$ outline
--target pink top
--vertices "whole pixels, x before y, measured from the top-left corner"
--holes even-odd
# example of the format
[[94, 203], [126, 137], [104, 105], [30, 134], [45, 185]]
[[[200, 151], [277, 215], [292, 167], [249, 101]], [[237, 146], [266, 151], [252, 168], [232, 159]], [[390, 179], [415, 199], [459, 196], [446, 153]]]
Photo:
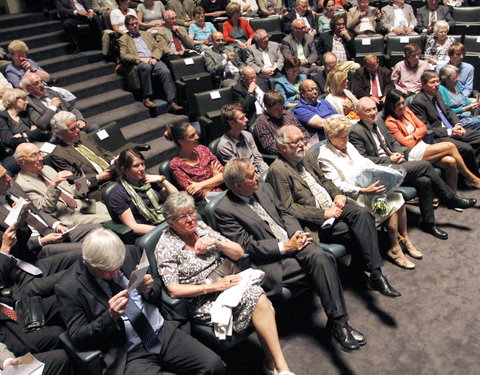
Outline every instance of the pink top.
[[[171, 173], [177, 184], [183, 191], [190, 185], [190, 181], [195, 182], [200, 182], [213, 177], [212, 163], [216, 162], [220, 163], [215, 155], [211, 152], [209, 148], [202, 145], [199, 145], [194, 148], [194, 152], [198, 155], [198, 163], [194, 165], [190, 165], [181, 160], [179, 157], [175, 157], [171, 160], [170, 165]], [[197, 198], [203, 198], [203, 194], [200, 190], [195, 196]], [[223, 190], [217, 187], [211, 191], [221, 191]]]
[[420, 78], [424, 71], [430, 69], [430, 66], [428, 62], [420, 60], [417, 69], [412, 69], [407, 66], [404, 60], [396, 64], [392, 72], [391, 79], [397, 89], [408, 95], [411, 95], [417, 93], [421, 90], [421, 82]]

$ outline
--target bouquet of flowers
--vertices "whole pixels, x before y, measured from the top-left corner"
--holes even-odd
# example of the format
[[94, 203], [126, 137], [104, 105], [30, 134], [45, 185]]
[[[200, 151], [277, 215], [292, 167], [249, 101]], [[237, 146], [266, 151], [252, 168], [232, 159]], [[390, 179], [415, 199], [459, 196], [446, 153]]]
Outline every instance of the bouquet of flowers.
[[372, 213], [379, 215], [385, 215], [391, 210], [387, 202], [387, 195], [392, 192], [395, 188], [401, 184], [405, 176], [406, 172], [404, 168], [398, 165], [375, 165], [362, 170], [355, 178], [356, 184], [364, 188], [369, 186], [378, 181], [382, 185], [385, 187], [386, 191], [382, 194], [375, 197], [372, 201]]

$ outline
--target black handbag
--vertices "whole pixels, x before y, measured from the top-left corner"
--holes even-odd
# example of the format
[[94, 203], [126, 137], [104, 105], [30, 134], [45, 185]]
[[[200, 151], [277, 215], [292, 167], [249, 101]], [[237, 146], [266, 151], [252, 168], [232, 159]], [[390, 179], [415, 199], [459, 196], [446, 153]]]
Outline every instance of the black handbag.
[[229, 259], [224, 259], [224, 262], [216, 268], [210, 272], [210, 273], [206, 278], [210, 283], [214, 283], [220, 280], [225, 276], [229, 275], [233, 275], [239, 273], [240, 271], [239, 267], [232, 261]]
[[37, 330], [42, 328], [45, 324], [45, 320], [43, 307], [41, 303], [41, 298], [38, 296], [34, 296], [32, 297], [24, 297], [18, 300], [15, 305], [15, 311], [17, 312], [18, 320], [18, 324], [20, 324], [25, 332], [29, 332]]

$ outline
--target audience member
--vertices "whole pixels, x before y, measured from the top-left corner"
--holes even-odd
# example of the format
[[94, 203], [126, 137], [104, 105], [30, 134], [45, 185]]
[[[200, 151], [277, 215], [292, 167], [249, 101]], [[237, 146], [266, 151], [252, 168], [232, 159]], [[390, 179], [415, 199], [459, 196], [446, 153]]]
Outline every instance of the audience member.
[[300, 98], [299, 91], [299, 85], [308, 77], [304, 74], [299, 74], [301, 64], [299, 59], [295, 56], [291, 56], [286, 58], [284, 64], [284, 72], [286, 73], [275, 81], [275, 90], [279, 91], [282, 95], [284, 99], [285, 104], [285, 108], [289, 109], [293, 109], [297, 105]]
[[326, 101], [330, 103], [337, 113], [346, 116], [352, 120], [358, 120], [358, 116], [356, 112], [356, 107], [358, 100], [347, 88], [349, 83], [348, 78], [348, 72], [335, 70], [328, 73], [325, 89], [328, 94], [325, 98]]
[[239, 56], [231, 46], [225, 46], [225, 40], [223, 34], [220, 32], [213, 32], [209, 38], [213, 46], [204, 52], [204, 56], [206, 69], [210, 74], [221, 77], [221, 87], [227, 87], [234, 86], [240, 78], [240, 70], [246, 65], [241, 60]]
[[92, 6], [95, 11], [101, 14], [107, 13], [107, 17], [109, 17], [109, 13], [113, 10], [117, 8], [117, 5], [116, 0], [92, 0]]
[[203, 199], [210, 191], [217, 192], [223, 190], [219, 187], [223, 182], [223, 166], [207, 147], [198, 144], [199, 136], [195, 128], [190, 124], [186, 122], [172, 124], [167, 131], [167, 138], [172, 141], [180, 147], [179, 154], [170, 161], [170, 167], [172, 176], [179, 187], [187, 192], [198, 200]]
[[240, 79], [237, 84], [233, 88], [233, 102], [239, 102], [242, 106], [249, 121], [249, 124], [253, 124], [257, 116], [262, 113], [264, 109], [263, 101], [264, 93], [268, 90], [268, 86], [265, 81], [260, 79], [257, 82], [257, 76], [253, 67], [246, 65], [240, 72]]
[[442, 20], [437, 22], [433, 27], [433, 35], [428, 36], [426, 43], [424, 52], [425, 58], [431, 65], [436, 65], [445, 63], [449, 60], [448, 51], [451, 45], [455, 43], [455, 39], [447, 35], [449, 31], [449, 26], [447, 22]]
[[13, 88], [12, 84], [8, 81], [2, 73], [0, 73], [0, 111], [4, 111], [5, 110], [5, 106], [4, 108], [1, 98], [2, 99], [5, 92], [6, 91], [9, 89]]
[[440, 5], [440, 0], [427, 0], [425, 6], [418, 8], [416, 14], [416, 18], [418, 22], [416, 29], [416, 31], [421, 32], [428, 34], [435, 33], [435, 25], [440, 21], [445, 21], [450, 29], [451, 28], [454, 27], [455, 23], [452, 15], [450, 7], [446, 5]]
[[222, 17], [226, 16], [226, 7], [229, 2], [227, 1], [229, 0], [200, 0], [202, 1], [198, 4], [204, 8], [207, 21], [211, 21], [216, 18], [218, 17]]
[[309, 138], [309, 133], [300, 123], [290, 111], [284, 109], [284, 99], [282, 95], [279, 91], [267, 91], [264, 96], [264, 105], [265, 109], [263, 113], [256, 118], [253, 131], [255, 139], [260, 146], [261, 151], [264, 153], [273, 155], [278, 153], [274, 138], [277, 130], [286, 125], [295, 125], [301, 130], [305, 138]]
[[330, 52], [325, 52], [322, 57], [322, 67], [320, 72], [311, 75], [311, 79], [315, 81], [319, 89], [320, 94], [325, 94], [325, 87], [328, 73], [334, 70], [336, 70], [337, 66], [337, 59], [334, 53]]
[[316, 133], [320, 139], [325, 139], [323, 129], [326, 119], [332, 115], [337, 113], [330, 103], [320, 98], [319, 97], [319, 88], [313, 80], [307, 79], [300, 84], [300, 95], [301, 99], [293, 111], [295, 116], [300, 122], [310, 133], [312, 135]]
[[285, 59], [291, 56], [297, 57], [301, 63], [300, 72], [303, 74], [309, 74], [321, 71], [321, 67], [317, 66], [318, 54], [315, 45], [314, 37], [308, 33], [305, 23], [302, 19], [295, 19], [292, 23], [292, 32], [282, 40], [281, 51]]
[[[184, 27], [178, 26], [176, 13], [172, 10], [166, 10], [164, 13], [164, 18], [165, 22], [164, 26], [159, 29], [157, 33], [157, 40], [159, 45], [165, 45], [169, 49], [175, 53], [171, 54], [166, 54], [162, 57], [168, 60], [173, 58], [182, 57], [187, 57], [198, 54], [194, 50], [194, 42]], [[163, 43], [161, 40], [163, 37]]]
[[335, 0], [324, 0], [323, 3], [323, 13], [319, 15], [318, 20], [318, 31], [319, 33], [326, 32], [331, 30], [330, 23], [331, 19], [334, 15], [336, 11], [335, 2]]
[[139, 25], [142, 30], [147, 30], [151, 32], [156, 33], [160, 27], [164, 26], [165, 22], [163, 18], [163, 12], [166, 10], [162, 2], [157, 0], [144, 0], [144, 2], [138, 5], [136, 15], [138, 19]]
[[216, 30], [213, 24], [209, 22], [205, 22], [205, 13], [203, 8], [199, 6], [194, 8], [193, 13], [194, 23], [190, 24], [188, 31], [190, 37], [194, 42], [195, 48], [198, 52], [202, 52], [206, 50], [212, 44], [210, 38], [210, 34], [211, 36]]
[[365, 336], [348, 325], [348, 316], [334, 257], [321, 249], [317, 243], [312, 241], [310, 234], [304, 231], [297, 220], [285, 208], [269, 184], [259, 184], [259, 177], [253, 165], [246, 159], [231, 159], [227, 165], [225, 171], [225, 180], [229, 189], [216, 208], [215, 215], [221, 234], [233, 241], [239, 243], [250, 256], [251, 262], [266, 273], [262, 286], [269, 296], [279, 296], [283, 286], [293, 286], [298, 283], [308, 282], [319, 295], [328, 319], [327, 326], [331, 334], [345, 351], [356, 350], [366, 343]]
[[248, 51], [247, 65], [254, 68], [257, 74], [263, 79], [269, 79], [272, 77], [280, 77], [284, 62], [284, 57], [282, 53], [280, 44], [269, 40], [269, 34], [263, 29], [257, 29], [254, 34], [255, 43], [247, 48], [247, 53]]
[[382, 25], [381, 20], [382, 14], [380, 10], [373, 6], [369, 6], [369, 0], [359, 0], [357, 6], [350, 8], [347, 14], [347, 29], [352, 31], [356, 37], [365, 37], [382, 36]]
[[385, 6], [381, 9], [383, 26], [386, 30], [387, 36], [404, 35], [418, 35], [414, 30], [418, 23], [411, 5], [405, 4], [405, 0], [392, 0], [392, 4]]
[[192, 0], [168, 0], [167, 5], [167, 9], [174, 11], [177, 16], [178, 25], [182, 26], [187, 28], [195, 22], [193, 21], [194, 15], [194, 9], [196, 5], [196, 2]]
[[73, 174], [69, 171], [64, 171], [56, 172], [52, 167], [43, 165], [43, 158], [39, 149], [35, 144], [29, 143], [23, 143], [17, 147], [14, 155], [21, 169], [15, 179], [16, 183], [22, 188], [27, 195], [29, 200], [39, 210], [51, 215], [66, 225], [89, 224], [102, 223], [111, 220], [110, 216], [107, 209], [103, 203], [88, 199], [78, 195], [75, 185], [67, 182], [67, 178]]
[[404, 55], [405, 59], [397, 63], [393, 69], [391, 77], [396, 89], [400, 90], [402, 92], [407, 96], [411, 96], [419, 92], [422, 86], [421, 77], [424, 72], [430, 68], [429, 63], [420, 59], [421, 49], [415, 44], [408, 43], [404, 48]]
[[120, 239], [112, 232], [104, 228], [91, 234], [86, 240], [82, 249], [83, 260], [76, 263], [69, 273], [60, 280], [55, 287], [55, 291], [69, 337], [79, 350], [101, 350], [102, 372], [120, 374], [131, 372], [140, 372], [145, 373], [162, 369], [184, 373], [225, 374], [225, 366], [219, 357], [179, 328], [177, 323], [164, 319], [158, 308], [160, 297], [157, 290], [153, 288], [154, 282], [152, 276], [147, 273], [136, 289], [127, 290], [129, 281], [127, 277], [135, 268], [127, 266], [129, 255]]
[[324, 176], [314, 156], [306, 152], [307, 141], [298, 127], [287, 125], [279, 130], [276, 135], [276, 143], [279, 156], [270, 166], [267, 178], [267, 182], [272, 186], [280, 201], [284, 202], [285, 207], [302, 225], [305, 230], [311, 233], [316, 241], [343, 243], [353, 250], [356, 256], [361, 258], [362, 268], [366, 267], [370, 275], [368, 283], [371, 287], [387, 297], [397, 297], [401, 295], [390, 284], [386, 276], [382, 274], [381, 267], [383, 263], [379, 250], [378, 238], [374, 218], [367, 209], [360, 207], [352, 201], [348, 201], [345, 195], [329, 180]]
[[438, 64], [436, 68], [438, 73], [446, 64], [452, 65], [459, 69], [458, 85], [459, 85], [462, 92], [466, 97], [470, 97], [472, 93], [473, 88], [474, 72], [474, 67], [468, 63], [462, 61], [465, 56], [466, 50], [463, 44], [458, 42], [452, 44], [448, 50], [449, 61], [446, 63]]
[[[351, 126], [350, 120], [346, 116], [336, 115], [327, 120], [325, 126], [325, 132], [328, 142], [320, 148], [318, 162], [325, 177], [331, 180], [343, 194], [353, 199], [362, 207], [368, 208], [372, 213], [378, 226], [385, 222], [390, 244], [390, 248], [387, 253], [388, 258], [399, 267], [407, 269], [414, 269], [415, 265], [405, 255], [402, 249], [402, 244], [407, 254], [416, 259], [420, 259], [424, 256], [413, 244], [409, 236], [407, 228], [407, 217], [402, 194], [397, 192], [390, 192], [387, 196], [385, 186], [379, 181], [375, 181], [371, 185], [364, 187], [359, 186], [355, 177], [365, 169], [375, 165], [371, 160], [362, 156], [349, 141], [349, 130]], [[379, 211], [374, 210], [373, 205], [379, 195], [383, 197], [386, 204], [385, 210]]]
[[250, 47], [252, 43], [254, 36], [254, 32], [250, 25], [249, 21], [241, 17], [241, 8], [239, 4], [234, 2], [230, 2], [227, 6], [226, 9], [228, 20], [224, 22], [222, 27], [225, 40], [228, 43], [236, 43], [238, 48], [244, 49]]
[[118, 5], [118, 7], [110, 12], [110, 20], [113, 30], [117, 33], [122, 35], [128, 32], [125, 20], [126, 16], [131, 15], [136, 17], [136, 13], [134, 9], [129, 8], [130, 0], [115, 0]]
[[136, 16], [128, 15], [125, 19], [125, 25], [129, 31], [119, 39], [120, 51], [120, 58], [128, 68], [131, 82], [138, 75], [143, 96], [143, 104], [149, 108], [154, 108], [156, 105], [151, 99], [153, 95], [153, 90], [152, 77], [158, 77], [166, 96], [169, 110], [174, 111], [179, 111], [184, 108], [175, 103], [177, 96], [176, 88], [169, 70], [163, 61], [160, 60], [163, 55], [173, 54], [173, 51], [163, 42], [163, 38], [157, 37], [161, 40], [157, 43], [151, 34], [144, 31], [139, 31], [139, 24]]
[[243, 108], [240, 103], [226, 104], [222, 107], [221, 114], [222, 122], [227, 125], [228, 129], [219, 141], [216, 154], [222, 163], [225, 164], [230, 160], [236, 158], [244, 158], [249, 160], [254, 165], [257, 172], [262, 173], [268, 169], [268, 165], [266, 164], [257, 148], [252, 134], [246, 130], [248, 119], [245, 115]]
[[259, 13], [261, 17], [266, 17], [281, 13], [285, 9], [283, 6], [282, 0], [258, 0]]
[[297, 19], [303, 21], [305, 26], [305, 32], [312, 36], [315, 36], [317, 32], [317, 24], [316, 15], [310, 10], [309, 1], [307, 0], [295, 0], [295, 7], [282, 17], [282, 22], [281, 26], [282, 30], [285, 34], [289, 34], [294, 30], [293, 21]]
[[[165, 203], [165, 216], [170, 228], [163, 233], [155, 249], [158, 271], [170, 295], [179, 298], [186, 298], [193, 320], [212, 325], [214, 319], [215, 301], [222, 292], [240, 283], [242, 275], [228, 274], [210, 283], [205, 283], [205, 277], [226, 263], [241, 259], [245, 253], [240, 244], [228, 240], [202, 222], [198, 222], [193, 198], [183, 191], [169, 197]], [[256, 281], [252, 280], [242, 287], [243, 291], [238, 303], [225, 313], [231, 316], [232, 332], [243, 332], [250, 325], [254, 326], [265, 354], [264, 374], [274, 374], [294, 375], [289, 369], [281, 349], [276, 328], [274, 309], [259, 284], [261, 279]], [[249, 270], [253, 272], [263, 273], [257, 270]]]
[[232, 2], [238, 3], [241, 7], [241, 12], [242, 16], [253, 18], [259, 17], [258, 16], [258, 10], [259, 8], [257, 3], [256, 0], [232, 0]]

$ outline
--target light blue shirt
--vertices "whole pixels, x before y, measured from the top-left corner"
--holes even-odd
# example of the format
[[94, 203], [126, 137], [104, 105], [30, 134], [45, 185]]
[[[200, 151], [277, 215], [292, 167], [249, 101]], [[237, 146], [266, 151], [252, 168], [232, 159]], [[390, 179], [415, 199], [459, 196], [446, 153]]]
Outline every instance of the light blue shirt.
[[136, 46], [138, 54], [141, 58], [151, 58], [152, 54], [140, 34], [136, 35], [129, 33], [129, 34], [132, 38]]
[[[205, 22], [205, 29], [203, 30], [197, 25], [194, 23], [189, 26], [188, 33], [194, 35], [193, 38], [195, 40], [200, 40], [202, 41], [208, 38], [211, 34], [212, 33], [217, 31], [213, 25], [213, 24], [209, 22]], [[200, 50], [200, 46], [196, 44], [195, 49]]]

